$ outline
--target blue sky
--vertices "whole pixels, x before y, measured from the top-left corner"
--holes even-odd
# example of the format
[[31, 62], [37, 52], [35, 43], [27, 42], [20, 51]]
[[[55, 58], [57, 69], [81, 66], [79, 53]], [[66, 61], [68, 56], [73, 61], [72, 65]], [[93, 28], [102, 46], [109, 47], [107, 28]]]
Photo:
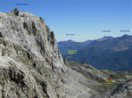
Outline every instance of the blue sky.
[[[46, 23], [50, 28], [52, 30], [55, 32], [56, 38], [58, 41], [67, 40], [71, 39], [75, 41], [83, 41], [91, 39], [96, 39], [105, 36], [120, 36], [124, 34], [128, 34], [132, 35], [132, 7], [131, 9], [132, 4], [132, 0], [1, 0], [0, 3], [0, 11], [3, 12], [8, 12], [12, 9], [16, 7], [24, 11], [27, 11], [39, 16], [43, 17]], [[28, 5], [16, 5], [16, 3], [28, 3]], [[69, 36], [65, 35], [68, 33], [69, 34], [75, 34], [75, 36]], [[120, 30], [129, 30], [129, 32], [120, 32]], [[104, 30], [109, 30], [112, 32], [103, 32], [101, 31], [106, 31]]]

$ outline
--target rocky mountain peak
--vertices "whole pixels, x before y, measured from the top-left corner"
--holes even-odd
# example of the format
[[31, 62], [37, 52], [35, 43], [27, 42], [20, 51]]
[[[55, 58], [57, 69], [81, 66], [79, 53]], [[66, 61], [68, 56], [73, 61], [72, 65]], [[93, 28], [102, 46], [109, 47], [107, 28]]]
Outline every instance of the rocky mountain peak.
[[[24, 47], [27, 51], [29, 51], [34, 55], [41, 60], [42, 60], [46, 57], [51, 60], [52, 59], [55, 57], [57, 58], [56, 62], [60, 60], [62, 64], [59, 65], [63, 65], [63, 61], [61, 56], [56, 45], [56, 41], [55, 39], [54, 32], [52, 31], [50, 31], [49, 27], [45, 24], [41, 17], [35, 16], [31, 16], [31, 14], [28, 14], [24, 12], [22, 12], [15, 8], [11, 13], [4, 14], [0, 14], [0, 19], [1, 23], [0, 34], [2, 38], [20, 46]], [[11, 14], [13, 13], [14, 15]], [[38, 56], [39, 54], [39, 58]]]
[[[54, 32], [50, 30], [41, 17], [33, 15], [33, 14], [27, 12], [23, 12], [16, 8], [15, 9], [8, 13], [0, 13], [0, 98], [76, 98], [81, 95], [86, 96], [90, 96], [88, 90], [87, 92], [87, 88], [83, 85], [79, 83], [80, 78], [82, 77], [81, 81], [86, 79], [82, 75], [65, 66], [63, 59], [57, 47], [55, 36]], [[85, 89], [87, 93], [83, 94], [81, 94], [81, 91], [85, 91]]]
[[[59, 96], [63, 96], [64, 91], [62, 90], [62, 95], [56, 92], [61, 88], [61, 84], [65, 77], [67, 76], [63, 74], [65, 73], [65, 69], [63, 59], [57, 47], [54, 32], [50, 31], [49, 27], [46, 25], [41, 17], [35, 16], [29, 13], [20, 11], [21, 10], [15, 9], [9, 13], [0, 13], [0, 98], [8, 98], [6, 97], [13, 98], [57, 98], [57, 93]], [[55, 91], [56, 86], [60, 86], [60, 88]], [[55, 82], [60, 81], [61, 83], [57, 83]]]

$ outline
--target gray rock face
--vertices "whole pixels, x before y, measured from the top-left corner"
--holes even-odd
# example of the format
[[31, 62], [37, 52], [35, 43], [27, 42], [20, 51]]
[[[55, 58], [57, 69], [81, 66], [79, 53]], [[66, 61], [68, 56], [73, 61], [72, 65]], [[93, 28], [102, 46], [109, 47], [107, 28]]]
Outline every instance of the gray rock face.
[[63, 61], [63, 59], [57, 47], [54, 32], [50, 30], [41, 17], [35, 16], [31, 14], [26, 12], [22, 12], [17, 9], [16, 9], [9, 13], [0, 13], [0, 98], [89, 98], [87, 97], [91, 95], [90, 90], [82, 84], [78, 83], [80, 79], [85, 81], [85, 77], [78, 73], [66, 67]]
[[132, 98], [132, 80], [127, 80], [127, 81], [120, 83], [113, 89], [106, 93], [104, 92], [103, 94], [92, 97], [89, 98]]

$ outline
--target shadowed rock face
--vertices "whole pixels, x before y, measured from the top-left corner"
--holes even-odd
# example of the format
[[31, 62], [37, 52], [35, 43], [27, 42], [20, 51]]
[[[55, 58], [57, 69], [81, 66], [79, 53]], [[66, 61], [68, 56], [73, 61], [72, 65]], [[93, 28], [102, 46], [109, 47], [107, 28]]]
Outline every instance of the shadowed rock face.
[[[76, 98], [79, 96], [90, 96], [90, 94], [88, 90], [88, 88], [78, 82], [81, 76], [84, 79], [80, 79], [85, 81], [85, 77], [84, 77], [80, 74], [66, 67], [63, 61], [63, 59], [57, 47], [54, 32], [50, 30], [41, 17], [35, 16], [31, 14], [26, 12], [22, 12], [17, 9], [15, 9], [9, 13], [0, 13], [0, 98]], [[82, 91], [85, 91], [85, 93], [81, 94]]]

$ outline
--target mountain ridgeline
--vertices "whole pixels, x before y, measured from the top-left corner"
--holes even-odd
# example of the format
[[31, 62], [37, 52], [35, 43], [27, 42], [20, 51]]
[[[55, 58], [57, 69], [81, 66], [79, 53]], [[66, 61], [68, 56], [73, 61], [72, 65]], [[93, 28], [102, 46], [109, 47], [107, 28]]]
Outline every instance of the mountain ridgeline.
[[75, 42], [71, 40], [67, 41], [63, 41], [58, 43], [58, 46], [60, 50], [64, 57], [65, 58], [69, 56], [68, 51], [69, 50], [77, 50], [77, 54], [71, 56], [68, 60], [77, 61], [75, 62], [83, 63], [87, 63], [93, 65], [95, 68], [100, 69], [105, 69], [117, 71], [132, 71], [132, 59], [131, 61], [132, 55], [132, 36], [128, 35], [124, 35], [120, 37], [113, 37], [107, 36], [100, 39], [94, 40], [90, 40], [83, 42]]

